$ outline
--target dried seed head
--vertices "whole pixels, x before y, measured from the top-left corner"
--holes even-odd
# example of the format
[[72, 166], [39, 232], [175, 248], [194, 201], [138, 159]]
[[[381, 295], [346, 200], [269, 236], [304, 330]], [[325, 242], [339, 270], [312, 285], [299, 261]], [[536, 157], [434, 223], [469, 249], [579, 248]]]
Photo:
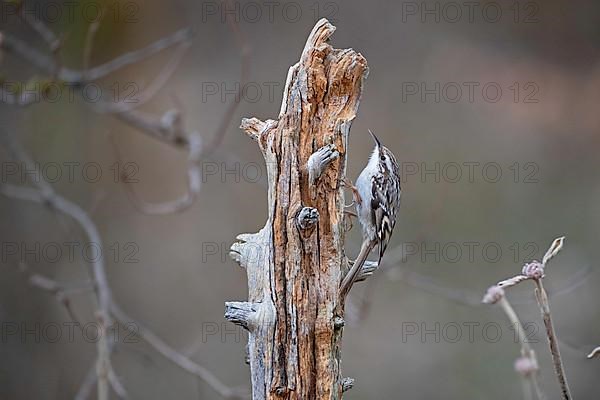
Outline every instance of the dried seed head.
[[536, 260], [534, 260], [530, 263], [526, 263], [522, 270], [522, 274], [528, 278], [537, 280], [543, 278], [544, 274], [544, 264], [543, 264]]
[[488, 304], [494, 304], [498, 302], [503, 297], [505, 293], [503, 289], [500, 287], [496, 285], [489, 287], [487, 291], [487, 292], [484, 296], [482, 302]]
[[565, 237], [564, 236], [562, 237], [556, 238], [552, 243], [551, 245], [544, 256], [542, 262], [544, 265], [552, 258], [562, 249], [564, 242]]
[[538, 370], [537, 362], [533, 359], [528, 357], [519, 357], [515, 362], [514, 367], [516, 372], [526, 377], [530, 376]]

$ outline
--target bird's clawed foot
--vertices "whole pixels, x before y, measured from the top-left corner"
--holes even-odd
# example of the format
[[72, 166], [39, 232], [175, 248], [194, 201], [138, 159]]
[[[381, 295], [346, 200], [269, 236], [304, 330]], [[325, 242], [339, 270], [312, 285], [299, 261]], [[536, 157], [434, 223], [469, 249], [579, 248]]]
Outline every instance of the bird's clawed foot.
[[341, 180], [342, 185], [345, 187], [349, 188], [352, 192], [353, 198], [353, 202], [348, 205], [344, 206], [346, 207], [350, 207], [354, 205], [355, 204], [361, 205], [362, 204], [362, 200], [357, 188], [356, 187], [352, 182], [345, 177]]
[[[353, 224], [352, 217], [357, 218], [357, 214], [353, 212], [348, 210], [344, 210], [344, 226], [345, 232], [347, 232], [351, 230], [353, 226]], [[350, 206], [345, 206], [348, 207]]]

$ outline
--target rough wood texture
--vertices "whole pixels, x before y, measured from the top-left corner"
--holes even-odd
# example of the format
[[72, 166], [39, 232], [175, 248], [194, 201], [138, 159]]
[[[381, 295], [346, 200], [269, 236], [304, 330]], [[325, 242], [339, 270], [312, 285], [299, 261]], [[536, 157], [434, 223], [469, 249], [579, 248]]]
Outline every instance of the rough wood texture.
[[369, 71], [363, 56], [351, 49], [334, 49], [327, 42], [336, 28], [323, 18], [314, 27], [303, 50], [300, 61], [289, 69], [279, 119], [262, 122], [256, 118], [244, 119], [241, 126], [251, 138], [257, 141], [266, 161], [268, 176], [268, 219], [264, 228], [255, 234], [241, 234], [231, 249], [231, 256], [247, 270], [249, 295], [248, 303], [228, 302], [226, 317], [249, 330], [249, 356], [251, 371], [253, 399], [341, 399], [343, 390], [352, 386], [340, 374], [341, 324], [335, 322], [343, 319], [343, 304], [338, 304], [338, 292], [341, 279], [347, 268], [344, 252], [344, 198], [341, 181], [345, 174], [348, 134], [359, 104], [363, 81]]

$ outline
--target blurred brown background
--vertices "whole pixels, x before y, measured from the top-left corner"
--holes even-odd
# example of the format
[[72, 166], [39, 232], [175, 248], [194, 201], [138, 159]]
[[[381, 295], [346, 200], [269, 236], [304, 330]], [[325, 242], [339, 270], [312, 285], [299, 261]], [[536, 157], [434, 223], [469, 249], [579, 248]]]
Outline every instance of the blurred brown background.
[[[475, 2], [471, 15], [463, 2], [352, 1], [237, 2], [224, 18], [218, 2], [176, 0], [172, 2], [105, 3], [109, 8], [134, 11], [135, 21], [127, 22], [123, 14], [105, 19], [98, 32], [92, 59], [93, 66], [145, 45], [187, 25], [194, 28], [194, 42], [171, 79], [142, 110], [159, 116], [169, 108], [182, 107], [187, 128], [199, 131], [208, 142], [215, 133], [240, 79], [241, 53], [226, 18], [238, 18], [241, 34], [251, 48], [247, 89], [218, 149], [203, 161], [203, 188], [193, 207], [175, 215], [151, 216], [140, 214], [114, 176], [115, 144], [123, 161], [139, 167], [133, 189], [144, 201], [159, 202], [176, 198], [186, 190], [186, 153], [156, 141], [108, 115], [94, 113], [83, 100], [44, 102], [23, 108], [0, 104], [1, 129], [15, 133], [39, 164], [74, 162], [100, 164], [102, 176], [97, 183], [86, 182], [77, 168], [72, 182], [64, 177], [54, 184], [55, 189], [90, 212], [104, 239], [108, 274], [116, 299], [129, 313], [233, 387], [248, 385], [249, 371], [244, 362], [245, 334], [223, 320], [223, 301], [246, 299], [246, 275], [226, 254], [237, 233], [258, 231], [266, 219], [265, 169], [257, 146], [237, 128], [242, 117], [276, 118], [288, 68], [295, 62], [316, 19], [327, 16], [338, 28], [331, 41], [336, 48], [357, 48], [368, 60], [370, 71], [350, 140], [349, 177], [356, 178], [373, 147], [366, 128], [372, 129], [403, 163], [403, 205], [383, 272], [355, 289], [351, 318], [344, 332], [343, 372], [357, 380], [346, 399], [522, 399], [521, 383], [512, 366], [520, 351], [509, 324], [498, 308], [478, 304], [487, 286], [519, 272], [524, 261], [541, 257], [555, 236], [567, 236], [565, 247], [548, 268], [547, 284], [568, 378], [575, 398], [596, 399], [599, 362], [584, 357], [600, 340], [597, 251], [600, 232], [600, 113], [600, 7], [596, 1]], [[0, 196], [3, 252], [0, 285], [0, 319], [3, 323], [0, 347], [0, 399], [72, 399], [95, 357], [95, 346], [76, 331], [72, 342], [65, 331], [57, 344], [31, 333], [21, 337], [23, 327], [39, 332], [50, 323], [62, 324], [71, 318], [51, 295], [32, 287], [15, 266], [25, 260], [34, 271], [60, 281], [75, 282], [86, 279], [86, 264], [78, 252], [73, 260], [7, 254], [6, 243], [30, 246], [85, 240], [76, 224], [39, 206]], [[137, 339], [116, 346], [113, 365], [132, 399], [219, 399], [207, 385], [174, 366]], [[523, 321], [527, 323], [541, 366], [541, 384], [550, 399], [560, 398], [532, 286], [526, 283], [508, 294]], [[65, 39], [60, 58], [66, 66], [81, 68], [83, 41], [88, 24], [78, 11], [49, 25]], [[144, 88], [174, 54], [170, 49], [100, 81], [107, 95], [131, 82]], [[3, 79], [26, 81], [40, 72], [6, 52], [0, 54]], [[41, 49], [40, 39], [3, 9], [1, 28]], [[73, 308], [83, 323], [93, 321], [92, 305], [86, 293], [72, 295]], [[359, 249], [359, 237], [355, 229], [347, 239], [347, 251], [352, 257]], [[24, 183], [19, 176], [3, 176], [3, 183]], [[29, 6], [48, 11], [48, 3], [28, 1]], [[19, 333], [9, 334], [8, 325], [19, 327]], [[2, 150], [2, 162], [12, 162]]]

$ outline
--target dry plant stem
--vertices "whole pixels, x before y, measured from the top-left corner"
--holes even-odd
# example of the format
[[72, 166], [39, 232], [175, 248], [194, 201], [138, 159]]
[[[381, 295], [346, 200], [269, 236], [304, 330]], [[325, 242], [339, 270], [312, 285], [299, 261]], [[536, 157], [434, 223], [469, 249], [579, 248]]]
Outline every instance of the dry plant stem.
[[[505, 296], [502, 296], [499, 303], [514, 328], [515, 328], [521, 348], [521, 355], [530, 359], [537, 365], [538, 365], [537, 359], [535, 353], [529, 344], [526, 333], [516, 313], [511, 305], [508, 301]], [[528, 378], [537, 396], [538, 400], [545, 400], [545, 396], [542, 391], [537, 378], [537, 372], [533, 372]], [[530, 393], [529, 388], [526, 389], [526, 396]]]
[[[249, 359], [254, 400], [273, 399], [340, 399], [344, 388], [349, 389], [348, 380], [343, 380], [340, 369], [341, 324], [334, 322], [343, 318], [343, 304], [339, 303], [338, 291], [346, 266], [344, 251], [344, 201], [341, 181], [345, 176], [347, 139], [351, 123], [355, 117], [367, 69], [366, 60], [352, 49], [334, 49], [327, 42], [335, 28], [323, 18], [315, 26], [309, 36], [299, 61], [288, 72], [281, 109], [277, 120], [262, 121], [256, 118], [242, 119], [242, 129], [258, 143], [266, 162], [268, 181], [268, 218], [264, 227], [256, 234], [240, 234], [231, 249], [231, 255], [247, 271], [249, 302], [226, 302], [226, 318], [249, 330]], [[312, 154], [331, 144], [339, 154], [338, 158], [324, 157], [322, 161], [327, 163], [320, 177], [310, 182], [307, 164]]]
[[553, 359], [554, 369], [558, 379], [561, 390], [562, 397], [564, 400], [568, 400], [572, 399], [559, 349], [558, 340], [552, 322], [547, 294], [543, 286], [542, 279], [534, 279], [537, 288], [536, 295], [543, 319], [545, 325], [551, 353]]

